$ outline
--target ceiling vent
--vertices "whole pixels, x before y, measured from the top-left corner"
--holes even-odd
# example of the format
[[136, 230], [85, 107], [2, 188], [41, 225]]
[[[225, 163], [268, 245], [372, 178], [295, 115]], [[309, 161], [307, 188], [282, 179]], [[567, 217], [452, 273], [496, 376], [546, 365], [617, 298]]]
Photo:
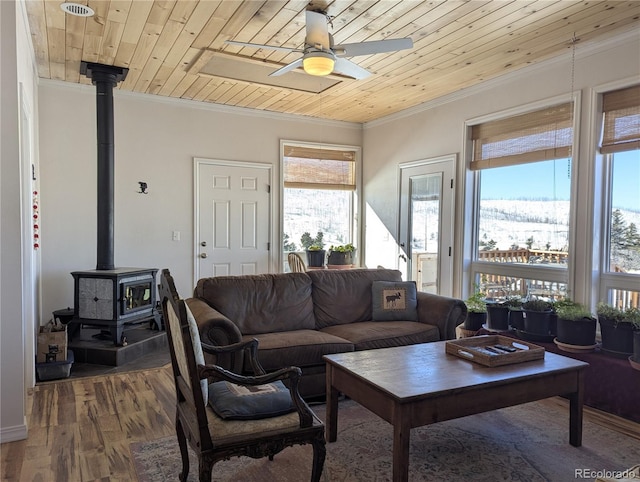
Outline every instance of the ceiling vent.
[[72, 15], [82, 17], [89, 17], [94, 15], [95, 11], [88, 6], [76, 3], [65, 2], [60, 5], [61, 9], [66, 13]]

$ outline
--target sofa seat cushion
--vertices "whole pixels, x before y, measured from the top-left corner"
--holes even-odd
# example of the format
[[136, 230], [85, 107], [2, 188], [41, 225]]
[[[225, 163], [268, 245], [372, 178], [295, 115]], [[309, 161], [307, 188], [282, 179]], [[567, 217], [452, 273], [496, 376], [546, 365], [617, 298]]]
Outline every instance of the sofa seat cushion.
[[311, 279], [304, 273], [277, 273], [270, 274], [235, 276], [223, 276], [199, 279], [193, 295], [201, 299], [234, 322], [242, 334], [246, 335], [316, 328], [311, 293]]
[[339, 325], [323, 328], [321, 332], [339, 337], [348, 340], [354, 344], [356, 351], [400, 346], [437, 341], [441, 340], [438, 327], [419, 322], [407, 321], [366, 321], [344, 325]]
[[[323, 355], [354, 351], [354, 346], [351, 342], [334, 335], [314, 330], [296, 330], [285, 332], [269, 333], [242, 337], [247, 340], [255, 337], [258, 341], [258, 358], [263, 368], [269, 372], [282, 368], [292, 366], [301, 367], [304, 372], [304, 367], [318, 365], [326, 363], [322, 359]], [[245, 362], [245, 367], [249, 367], [248, 358]]]

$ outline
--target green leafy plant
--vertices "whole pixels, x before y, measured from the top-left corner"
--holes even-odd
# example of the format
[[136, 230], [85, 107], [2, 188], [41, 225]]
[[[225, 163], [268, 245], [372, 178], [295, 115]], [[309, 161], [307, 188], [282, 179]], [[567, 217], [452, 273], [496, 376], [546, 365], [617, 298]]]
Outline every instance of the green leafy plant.
[[599, 318], [603, 318], [613, 322], [614, 325], [616, 325], [624, 320], [625, 316], [624, 310], [614, 307], [604, 302], [599, 302], [596, 307], [596, 312]]
[[487, 309], [486, 308], [486, 302], [482, 293], [476, 288], [476, 292], [464, 301], [467, 307], [468, 312], [475, 313], [486, 313]]
[[539, 299], [534, 298], [527, 301], [522, 304], [523, 310], [529, 311], [533, 311], [544, 312], [552, 310], [552, 306], [549, 302]]
[[640, 330], [640, 309], [636, 308], [627, 308], [624, 313], [624, 321], [633, 325], [636, 330]]
[[625, 309], [620, 309], [603, 302], [599, 302], [597, 305], [596, 310], [598, 317], [607, 319], [616, 325], [620, 323], [628, 323], [633, 325], [635, 329], [640, 329], [640, 309], [634, 307]]
[[509, 297], [503, 301], [504, 305], [511, 309], [517, 309], [522, 308], [523, 303], [522, 299], [516, 296], [511, 296], [513, 297]]
[[349, 243], [345, 245], [330, 246], [330, 251], [341, 252], [345, 253], [346, 252], [354, 252], [355, 248], [352, 243]]
[[316, 244], [312, 245], [307, 248], [307, 251], [321, 251], [323, 248], [323, 246]]
[[577, 303], [572, 302], [570, 303], [566, 303], [556, 306], [556, 310], [558, 317], [567, 320], [572, 320], [576, 321], [581, 320], [594, 320], [593, 315], [591, 311], [585, 306]]

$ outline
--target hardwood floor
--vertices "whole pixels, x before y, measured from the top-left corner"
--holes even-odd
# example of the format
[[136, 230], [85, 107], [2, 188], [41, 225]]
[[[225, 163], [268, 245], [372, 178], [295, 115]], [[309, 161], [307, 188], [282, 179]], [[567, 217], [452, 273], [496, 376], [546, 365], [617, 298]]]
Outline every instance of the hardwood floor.
[[[175, 395], [170, 365], [164, 367], [75, 379], [70, 379], [38, 385], [29, 393], [27, 401], [28, 439], [0, 445], [1, 480], [8, 482], [41, 481], [45, 482], [128, 481], [137, 480], [129, 449], [131, 442], [157, 439], [174, 433], [173, 417]], [[612, 428], [640, 440], [638, 424], [595, 410], [585, 407], [585, 420]], [[568, 405], [566, 399], [556, 398], [547, 399], [542, 403]]]
[[136, 481], [137, 477], [130, 457], [129, 444], [137, 441], [157, 439], [174, 433], [173, 415], [175, 394], [170, 365], [160, 368], [39, 384], [29, 393], [27, 401], [28, 439], [0, 445], [0, 465], [2, 469], [2, 481], [91, 481], [95, 480], [116, 481]]

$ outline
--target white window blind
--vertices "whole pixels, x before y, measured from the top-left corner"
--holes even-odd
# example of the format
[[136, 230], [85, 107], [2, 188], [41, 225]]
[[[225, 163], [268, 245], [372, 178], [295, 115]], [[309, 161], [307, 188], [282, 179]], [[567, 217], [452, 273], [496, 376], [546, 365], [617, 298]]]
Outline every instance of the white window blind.
[[356, 152], [350, 150], [328, 149], [289, 145], [284, 145], [283, 175], [285, 188], [321, 189], [356, 190]]
[[571, 149], [573, 141], [573, 103], [567, 103], [520, 115], [488, 122], [472, 126], [473, 156], [470, 168], [474, 170], [498, 167], [548, 160], [571, 157]]
[[640, 85], [603, 94], [603, 115], [604, 115], [602, 140], [600, 148], [601, 153], [606, 154], [636, 149], [640, 149]]

